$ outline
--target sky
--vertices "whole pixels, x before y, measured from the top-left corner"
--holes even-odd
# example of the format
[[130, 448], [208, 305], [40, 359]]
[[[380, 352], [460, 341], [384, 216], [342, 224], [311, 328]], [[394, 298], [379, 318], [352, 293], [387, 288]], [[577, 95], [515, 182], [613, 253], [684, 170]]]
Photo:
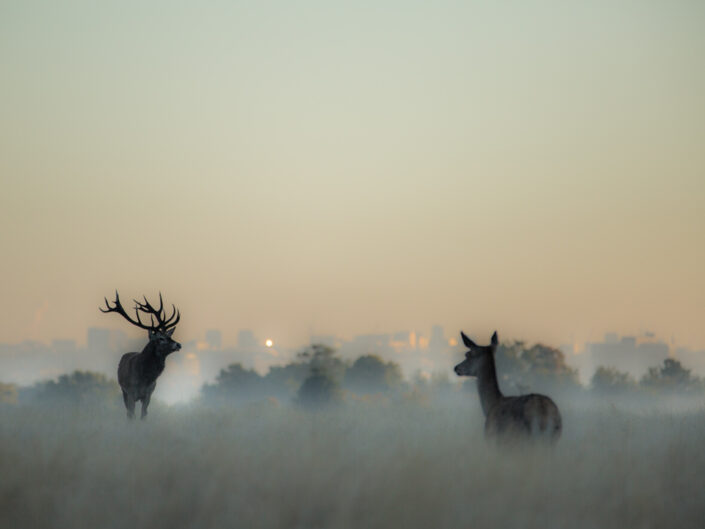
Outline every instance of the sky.
[[70, 338], [83, 342], [87, 326], [130, 327], [116, 315], [101, 315], [97, 307], [118, 288], [124, 300], [161, 292], [182, 311], [176, 338], [193, 339], [219, 327], [227, 344], [245, 327], [280, 342], [303, 343], [310, 334], [354, 334], [424, 329], [440, 323], [451, 336], [461, 329], [480, 337], [520, 338], [554, 345], [600, 339], [607, 330], [632, 335], [648, 331], [682, 346], [705, 348], [705, 67], [705, 3], [692, 1], [558, 2], [277, 1], [227, 2], [48, 2], [0, 0], [0, 342]]

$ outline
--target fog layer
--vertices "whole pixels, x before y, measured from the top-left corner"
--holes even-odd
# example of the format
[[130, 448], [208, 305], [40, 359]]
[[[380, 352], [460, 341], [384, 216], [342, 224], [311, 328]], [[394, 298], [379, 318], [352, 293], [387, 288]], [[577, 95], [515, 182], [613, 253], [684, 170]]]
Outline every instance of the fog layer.
[[127, 423], [120, 408], [96, 411], [84, 408], [0, 407], [0, 525], [4, 527], [120, 528], [125, 527], [263, 527], [270, 528], [419, 527], [533, 527], [548, 528], [699, 527], [705, 513], [705, 490], [701, 485], [705, 417], [703, 410], [682, 414], [619, 411], [615, 406], [591, 410], [563, 404], [564, 435], [553, 451], [530, 446], [501, 450], [485, 442], [482, 433], [482, 418], [473, 394], [447, 404], [418, 401], [361, 401], [314, 413], [269, 401], [239, 408], [155, 407], [146, 422]]

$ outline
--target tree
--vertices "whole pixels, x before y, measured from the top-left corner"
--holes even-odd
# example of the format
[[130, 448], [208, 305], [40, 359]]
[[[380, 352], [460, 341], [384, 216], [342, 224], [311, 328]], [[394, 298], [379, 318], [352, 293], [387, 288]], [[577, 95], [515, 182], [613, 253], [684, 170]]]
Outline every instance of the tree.
[[297, 354], [297, 358], [302, 362], [308, 365], [310, 370], [318, 370], [328, 376], [336, 380], [342, 380], [346, 369], [346, 365], [340, 358], [336, 356], [336, 349], [322, 344], [313, 344]]
[[313, 409], [326, 407], [330, 405], [338, 403], [342, 401], [342, 396], [339, 385], [336, 380], [331, 377], [319, 368], [313, 367], [310, 374], [301, 386], [297, 394], [296, 402], [305, 407]]
[[650, 367], [647, 372], [641, 380], [641, 385], [647, 388], [660, 390], [689, 392], [700, 391], [704, 389], [703, 381], [697, 377], [691, 374], [691, 370], [684, 368], [679, 361], [671, 358], [666, 358], [662, 367]]
[[307, 364], [310, 372], [297, 392], [296, 402], [306, 407], [313, 408], [320, 408], [342, 401], [342, 394], [340, 388], [340, 381], [344, 375], [346, 365], [342, 360], [335, 356], [335, 349], [324, 345], [314, 344], [296, 356]]
[[[315, 344], [298, 353], [295, 361], [284, 366], [273, 366], [265, 376], [261, 376], [253, 370], [246, 369], [240, 364], [233, 364], [220, 371], [214, 383], [203, 385], [202, 394], [205, 400], [216, 401], [247, 401], [260, 400], [269, 397], [285, 400], [300, 400], [303, 391], [303, 402], [308, 402], [312, 398], [322, 398], [328, 385], [322, 383], [322, 377], [329, 379], [336, 388], [347, 366], [335, 354], [335, 350], [326, 346]], [[303, 385], [312, 377], [307, 387], [302, 390]]]
[[594, 392], [605, 394], [625, 393], [637, 389], [636, 381], [627, 373], [618, 371], [616, 368], [612, 367], [599, 366], [594, 373], [591, 382], [591, 387]]
[[249, 401], [256, 400], [266, 397], [266, 392], [263, 378], [257, 372], [243, 368], [240, 363], [230, 365], [219, 373], [214, 384], [207, 384], [203, 386], [202, 391], [203, 396], [206, 400], [213, 401]]
[[62, 375], [56, 380], [50, 380], [37, 383], [25, 393], [26, 399], [33, 403], [48, 404], [58, 404], [80, 406], [99, 406], [114, 405], [120, 402], [120, 390], [116, 380], [108, 379], [104, 374], [77, 370], [72, 373]]
[[540, 344], [537, 344], [522, 353], [522, 360], [528, 364], [530, 373], [547, 381], [560, 385], [573, 384], [577, 384], [577, 371], [567, 366], [564, 354], [558, 349]]
[[401, 370], [398, 364], [391, 362], [385, 363], [379, 356], [373, 355], [365, 355], [358, 358], [351, 366], [346, 369], [344, 377], [344, 386], [351, 391], [358, 394], [370, 394], [387, 392], [401, 384], [402, 378]]
[[263, 381], [266, 394], [283, 400], [287, 400], [294, 399], [298, 391], [309, 372], [309, 365], [300, 361], [281, 366], [272, 366]]
[[570, 368], [566, 363], [564, 354], [559, 350], [539, 343], [528, 348], [521, 340], [499, 345], [495, 354], [498, 376], [503, 383], [509, 386], [509, 391], [514, 390], [520, 393], [525, 393], [531, 391], [565, 389], [573, 389], [579, 386], [577, 370]]

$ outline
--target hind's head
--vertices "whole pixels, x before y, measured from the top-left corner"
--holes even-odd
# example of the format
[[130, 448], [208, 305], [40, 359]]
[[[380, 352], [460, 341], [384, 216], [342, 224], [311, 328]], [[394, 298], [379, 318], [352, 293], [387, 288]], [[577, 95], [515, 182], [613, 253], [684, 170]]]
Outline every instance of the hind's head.
[[465, 355], [465, 360], [459, 364], [455, 366], [454, 370], [458, 376], [477, 376], [485, 365], [492, 359], [498, 344], [497, 331], [492, 336], [490, 345], [486, 346], [480, 346], [476, 344], [461, 331], [461, 336], [464, 344], [468, 349]]
[[154, 350], [158, 356], [165, 357], [170, 354], [181, 349], [181, 344], [172, 339], [172, 336], [175, 329], [173, 327], [167, 330], [148, 330], [150, 343], [154, 344], [155, 348]]

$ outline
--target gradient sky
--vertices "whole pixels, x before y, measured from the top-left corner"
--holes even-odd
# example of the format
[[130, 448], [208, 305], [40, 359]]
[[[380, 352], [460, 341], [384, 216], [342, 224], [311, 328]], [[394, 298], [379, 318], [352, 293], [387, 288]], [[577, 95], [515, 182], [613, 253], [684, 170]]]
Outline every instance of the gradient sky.
[[305, 342], [310, 332], [340, 334], [425, 329], [438, 322], [451, 334], [462, 328], [481, 337], [498, 328], [501, 338], [522, 338], [555, 344], [601, 338], [605, 331], [636, 333], [648, 330], [684, 346], [705, 346], [705, 2], [459, 2], [455, 1], [293, 2], [46, 2], [0, 0], [0, 273], [0, 341], [63, 338], [83, 340], [87, 326], [129, 327], [118, 316], [99, 314], [97, 306], [118, 287], [124, 299], [161, 290], [184, 314], [176, 336], [184, 340], [201, 336], [207, 328], [221, 328], [226, 344], [243, 327], [288, 343]]

